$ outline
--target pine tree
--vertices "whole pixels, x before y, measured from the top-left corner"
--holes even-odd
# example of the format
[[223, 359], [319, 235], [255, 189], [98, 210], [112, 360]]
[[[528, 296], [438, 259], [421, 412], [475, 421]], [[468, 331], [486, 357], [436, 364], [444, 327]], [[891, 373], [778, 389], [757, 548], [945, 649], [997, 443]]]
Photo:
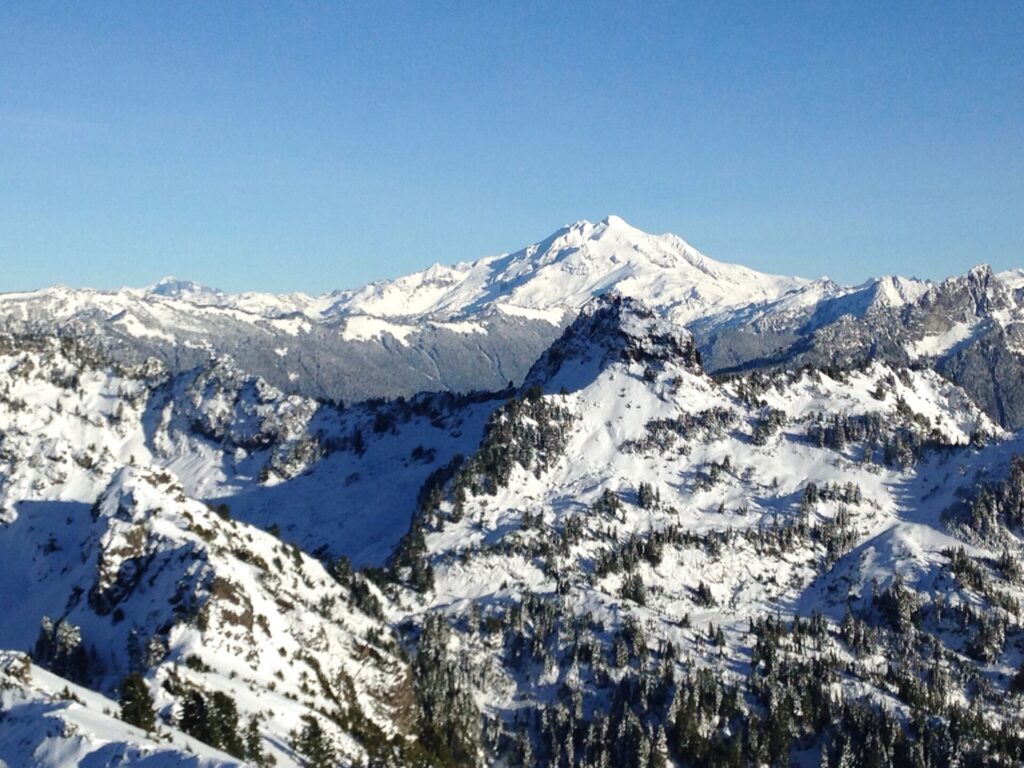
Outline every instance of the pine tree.
[[304, 757], [309, 768], [335, 768], [338, 760], [333, 747], [318, 720], [312, 716], [307, 714], [302, 716], [303, 727], [297, 734], [293, 734], [292, 748]]
[[1020, 693], [1024, 693], [1024, 663], [1023, 661], [1011, 682], [1011, 690]]
[[427, 615], [419, 641], [414, 669], [421, 714], [419, 727], [421, 743], [432, 753], [437, 763], [462, 766], [475, 764], [481, 740], [480, 714], [454, 663], [448, 656], [447, 647], [450, 631], [444, 615]]
[[40, 665], [61, 676], [82, 684], [87, 684], [95, 670], [91, 670], [90, 657], [86, 652], [79, 627], [62, 620], [55, 624], [45, 615], [41, 622], [40, 629], [32, 655], [34, 660]]
[[120, 717], [123, 721], [149, 732], [153, 731], [155, 727], [155, 718], [154, 701], [144, 680], [138, 673], [132, 673], [125, 677], [120, 688]]
[[638, 501], [640, 506], [645, 509], [652, 509], [656, 508], [660, 500], [658, 492], [656, 492], [651, 484], [646, 482], [641, 482], [638, 487]]
[[258, 718], [254, 716], [249, 719], [246, 726], [244, 734], [244, 742], [245, 752], [244, 756], [247, 760], [260, 768], [263, 768], [271, 764], [267, 754], [263, 749], [263, 738], [260, 729], [260, 723]]
[[848, 741], [844, 741], [843, 745], [836, 763], [836, 768], [854, 768], [857, 762], [853, 752]]
[[232, 697], [220, 691], [215, 691], [209, 702], [209, 728], [211, 739], [210, 744], [236, 757], [245, 757], [245, 749], [238, 731], [238, 716], [236, 703]]
[[650, 768], [665, 768], [668, 766], [669, 752], [668, 741], [664, 727], [658, 726], [651, 755]]
[[696, 592], [695, 599], [696, 604], [703, 607], [715, 607], [717, 603], [709, 586], [702, 580], [701, 580], [698, 585]]
[[182, 731], [205, 743], [210, 743], [209, 719], [207, 705], [202, 693], [196, 690], [191, 690], [186, 693], [182, 708], [182, 713], [178, 725]]

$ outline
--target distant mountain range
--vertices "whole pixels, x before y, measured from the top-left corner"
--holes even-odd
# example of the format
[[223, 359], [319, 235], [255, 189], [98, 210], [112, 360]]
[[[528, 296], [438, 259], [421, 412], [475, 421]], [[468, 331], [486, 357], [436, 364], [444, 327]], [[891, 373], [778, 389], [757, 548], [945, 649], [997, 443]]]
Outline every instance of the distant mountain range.
[[581, 220], [518, 252], [448, 267], [440, 265], [394, 280], [322, 295], [249, 293], [234, 295], [170, 277], [149, 288], [102, 291], [56, 287], [30, 293], [0, 294], [0, 315], [7, 327], [22, 333], [72, 337], [104, 351], [114, 360], [137, 363], [153, 356], [178, 373], [227, 355], [243, 370], [287, 391], [346, 402], [427, 391], [491, 390], [522, 381], [526, 371], [590, 298], [612, 290], [643, 301], [664, 317], [690, 328], [710, 373], [809, 365], [846, 366], [877, 358], [902, 365], [931, 365], [964, 386], [995, 419], [1008, 428], [1024, 425], [1024, 390], [1018, 388], [1024, 344], [1024, 271], [995, 274], [984, 265], [939, 284], [889, 275], [852, 288], [829, 281], [775, 276], [709, 259], [676, 235], [649, 235], [612, 216], [596, 224]]

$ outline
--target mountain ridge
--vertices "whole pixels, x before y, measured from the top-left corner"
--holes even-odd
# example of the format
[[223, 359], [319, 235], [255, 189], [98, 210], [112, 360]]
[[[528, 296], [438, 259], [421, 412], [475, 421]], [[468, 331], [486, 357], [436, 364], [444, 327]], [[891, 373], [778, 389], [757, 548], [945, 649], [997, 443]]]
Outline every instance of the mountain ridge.
[[[184, 280], [166, 278], [148, 288], [101, 291], [56, 287], [29, 294], [0, 294], [0, 319], [18, 333], [74, 337], [124, 362], [139, 363], [153, 356], [179, 373], [223, 356], [284, 391], [341, 401], [412, 395], [423, 390], [495, 390], [522, 381], [529, 369], [589, 300], [611, 291], [644, 301], [663, 317], [688, 326], [710, 372], [722, 372], [807, 364], [844, 365], [873, 356], [899, 364], [932, 360], [969, 389], [1006, 427], [1024, 424], [1024, 392], [976, 374], [998, 348], [1003, 368], [1024, 369], [1024, 292], [1017, 272], [996, 273], [984, 265], [937, 283], [887, 275], [856, 286], [842, 286], [830, 280], [774, 276], [708, 258], [675, 234], [651, 235], [612, 215], [595, 224], [581, 219], [518, 251], [449, 266], [436, 265], [411, 275], [320, 295], [249, 293], [232, 295]], [[975, 294], [983, 304], [962, 303]], [[947, 309], [961, 314], [941, 317]]]

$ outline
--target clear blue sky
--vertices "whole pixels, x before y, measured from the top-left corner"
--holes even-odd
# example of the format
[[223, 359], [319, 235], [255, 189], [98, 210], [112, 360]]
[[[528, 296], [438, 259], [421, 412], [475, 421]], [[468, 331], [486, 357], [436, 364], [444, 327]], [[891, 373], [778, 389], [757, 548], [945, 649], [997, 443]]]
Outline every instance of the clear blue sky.
[[518, 248], [568, 222], [616, 213], [645, 230], [678, 232], [712, 257], [772, 271], [853, 282], [888, 271], [938, 278], [986, 260], [998, 268], [1024, 265], [1024, 3], [566, 3], [443, 3], [17, 2], [0, 3], [0, 291], [56, 283], [105, 287], [147, 284], [168, 273], [232, 290], [322, 291]]

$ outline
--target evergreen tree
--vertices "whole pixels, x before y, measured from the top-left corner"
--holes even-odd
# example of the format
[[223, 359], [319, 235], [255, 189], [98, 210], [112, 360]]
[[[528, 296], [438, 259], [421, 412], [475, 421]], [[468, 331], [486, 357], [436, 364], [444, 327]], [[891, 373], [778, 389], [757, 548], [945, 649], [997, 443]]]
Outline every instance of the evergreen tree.
[[263, 768], [271, 764], [268, 754], [263, 750], [263, 738], [260, 729], [260, 723], [258, 718], [254, 716], [249, 719], [246, 726], [244, 734], [244, 742], [245, 752], [244, 756], [247, 760], [260, 768]]
[[155, 718], [154, 701], [142, 676], [136, 673], [131, 673], [125, 677], [120, 688], [120, 717], [123, 721], [149, 732], [153, 731], [155, 727]]
[[309, 768], [333, 768], [337, 765], [338, 759], [333, 746], [321, 726], [318, 719], [307, 714], [302, 716], [303, 726], [297, 734], [293, 734], [292, 748], [304, 757]]
[[1024, 663], [1023, 661], [1011, 682], [1011, 690], [1012, 690], [1018, 693], [1024, 693]]
[[420, 737], [423, 744], [434, 756], [437, 764], [458, 766], [475, 765], [481, 740], [480, 714], [454, 663], [448, 656], [447, 647], [450, 630], [443, 615], [431, 614], [426, 617], [419, 643], [414, 669], [421, 714], [420, 723]]
[[211, 697], [208, 705], [209, 719], [210, 744], [236, 757], [245, 758], [245, 749], [238, 728], [238, 716], [236, 703], [232, 697], [220, 691], [215, 691]]
[[40, 629], [32, 655], [33, 659], [40, 665], [61, 676], [82, 684], [87, 684], [94, 671], [90, 670], [92, 660], [86, 652], [79, 627], [62, 620], [54, 624], [50, 618], [44, 616], [41, 622]]
[[197, 690], [191, 690], [186, 693], [182, 707], [182, 713], [178, 725], [182, 731], [205, 743], [210, 743], [209, 716], [206, 701], [201, 692]]
[[208, 699], [201, 691], [193, 689], [186, 693], [179, 722], [180, 729], [197, 739], [213, 747], [229, 753], [235, 757], [244, 758], [246, 754], [245, 745], [239, 732], [237, 707], [233, 698], [224, 692], [216, 691]]
[[641, 482], [638, 487], [638, 501], [640, 506], [645, 509], [652, 509], [656, 508], [660, 500], [660, 495], [655, 490], [651, 484], [646, 482]]

